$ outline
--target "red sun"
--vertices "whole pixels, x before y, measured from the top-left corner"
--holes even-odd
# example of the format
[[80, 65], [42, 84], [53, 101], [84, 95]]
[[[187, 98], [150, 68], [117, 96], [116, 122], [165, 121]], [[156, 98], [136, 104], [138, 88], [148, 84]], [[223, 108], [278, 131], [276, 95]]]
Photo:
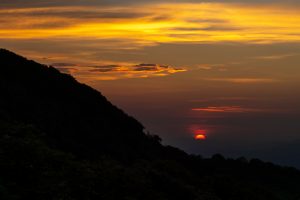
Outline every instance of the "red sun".
[[196, 131], [195, 129], [195, 133], [194, 131], [195, 134], [194, 138], [197, 140], [205, 140], [206, 138], [206, 131], [201, 129], [197, 129]]

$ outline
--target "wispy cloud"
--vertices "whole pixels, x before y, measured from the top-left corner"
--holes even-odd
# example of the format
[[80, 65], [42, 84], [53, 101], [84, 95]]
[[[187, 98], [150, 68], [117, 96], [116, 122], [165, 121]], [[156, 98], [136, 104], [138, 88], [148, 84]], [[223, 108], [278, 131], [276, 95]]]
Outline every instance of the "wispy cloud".
[[73, 64], [63, 63], [58, 63], [58, 65], [52, 65], [63, 72], [72, 74], [77, 78], [88, 82], [100, 80], [112, 80], [132, 78], [145, 78], [156, 77], [167, 76], [172, 74], [186, 71], [186, 69], [181, 67], [176, 67], [167, 65], [151, 64], [137, 64], [127, 65], [113, 64], [109, 65], [87, 66], [77, 66]]
[[300, 55], [300, 53], [289, 53], [291, 54], [286, 54], [272, 55], [260, 56], [254, 57], [254, 59], [267, 60], [278, 60], [287, 58], [291, 57], [298, 56]]
[[273, 83], [278, 81], [279, 80], [268, 78], [204, 78], [204, 80], [210, 81], [225, 82], [234, 83], [249, 84], [254, 83], [252, 84], [257, 83]]
[[207, 107], [193, 108], [192, 111], [212, 112], [219, 113], [242, 113], [259, 112], [270, 112], [270, 110], [254, 108], [250, 108], [239, 106], [209, 106]]
[[52, 63], [51, 66], [60, 67], [73, 67], [78, 65], [71, 63], [70, 63]]

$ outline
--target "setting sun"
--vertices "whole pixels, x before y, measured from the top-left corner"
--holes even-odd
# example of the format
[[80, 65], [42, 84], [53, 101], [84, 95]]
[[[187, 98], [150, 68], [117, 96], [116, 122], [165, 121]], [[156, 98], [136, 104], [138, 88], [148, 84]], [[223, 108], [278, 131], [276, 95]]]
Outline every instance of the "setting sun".
[[196, 136], [195, 134], [195, 139], [198, 140], [205, 140], [206, 138], [207, 137], [203, 134], [197, 134]]
[[194, 138], [197, 140], [205, 140], [206, 138], [206, 130], [198, 129], [196, 131], [195, 129], [195, 134]]

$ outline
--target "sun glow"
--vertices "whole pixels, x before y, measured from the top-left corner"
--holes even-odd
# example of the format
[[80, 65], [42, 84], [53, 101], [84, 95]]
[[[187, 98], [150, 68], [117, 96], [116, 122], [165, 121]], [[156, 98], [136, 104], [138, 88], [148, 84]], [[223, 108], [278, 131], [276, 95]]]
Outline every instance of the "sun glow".
[[206, 136], [202, 134], [197, 134], [199, 135], [195, 135], [195, 139], [198, 140], [205, 140], [206, 138]]
[[206, 130], [198, 129], [194, 131], [195, 136], [193, 137], [197, 140], [205, 140], [206, 138]]

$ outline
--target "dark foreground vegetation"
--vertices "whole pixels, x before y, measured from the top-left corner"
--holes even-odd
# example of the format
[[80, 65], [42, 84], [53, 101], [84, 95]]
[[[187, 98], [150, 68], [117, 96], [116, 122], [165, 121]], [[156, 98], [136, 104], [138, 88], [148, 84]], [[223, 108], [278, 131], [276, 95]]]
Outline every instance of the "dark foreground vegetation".
[[26, 59], [6, 50], [0, 50], [0, 200], [11, 200], [27, 199], [36, 200], [87, 200], [91, 199], [116, 200], [163, 200], [167, 199], [194, 200], [293, 200], [300, 199], [300, 172], [295, 169], [278, 166], [255, 159], [249, 161], [243, 158], [235, 160], [224, 158], [220, 155], [216, 155], [209, 159], [204, 159], [199, 156], [189, 155], [179, 149], [169, 146], [161, 146], [159, 136], [148, 135], [143, 132], [144, 127], [136, 120], [111, 104], [97, 91], [83, 84], [78, 83], [73, 77], [61, 73], [52, 67], [48, 67]]

